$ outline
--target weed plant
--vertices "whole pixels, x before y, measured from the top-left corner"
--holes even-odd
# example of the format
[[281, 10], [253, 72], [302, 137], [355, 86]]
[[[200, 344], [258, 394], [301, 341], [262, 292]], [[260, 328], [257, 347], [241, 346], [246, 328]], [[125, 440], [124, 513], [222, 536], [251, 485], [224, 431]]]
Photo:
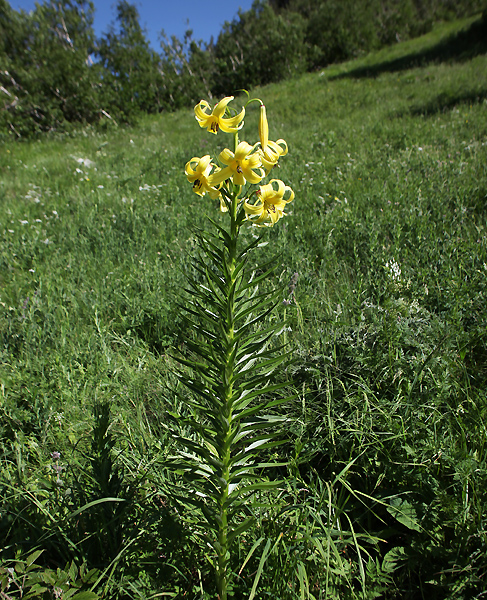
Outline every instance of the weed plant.
[[[292, 184], [296, 197], [282, 226], [268, 231], [268, 241], [280, 258], [269, 285], [283, 284], [288, 340], [296, 360], [281, 379], [294, 379], [295, 399], [283, 408], [282, 445], [268, 452], [268, 463], [288, 463], [270, 474], [284, 484], [248, 503], [256, 524], [243, 535], [234, 564], [236, 597], [317, 598], [484, 599], [487, 586], [487, 410], [485, 393], [487, 382], [487, 61], [484, 55], [449, 54], [446, 61], [430, 50], [446, 41], [435, 33], [390, 50], [353, 62], [253, 91], [272, 110], [274, 138], [285, 137], [291, 151], [278, 176]], [[0, 535], [4, 568], [44, 548], [35, 561], [45, 569], [98, 569], [99, 575], [83, 589], [105, 598], [205, 597], [213, 576], [208, 549], [195, 535], [196, 515], [171, 501], [175, 487], [186, 485], [165, 467], [175, 445], [164, 415], [181, 411], [181, 401], [167, 391], [177, 386], [173, 356], [191, 335], [178, 306], [185, 280], [186, 258], [196, 246], [194, 227], [216, 210], [212, 200], [195, 198], [182, 171], [189, 156], [216, 155], [216, 142], [194, 128], [193, 110], [143, 119], [139, 127], [102, 134], [87, 128], [82, 134], [4, 146], [0, 158], [0, 428]]]

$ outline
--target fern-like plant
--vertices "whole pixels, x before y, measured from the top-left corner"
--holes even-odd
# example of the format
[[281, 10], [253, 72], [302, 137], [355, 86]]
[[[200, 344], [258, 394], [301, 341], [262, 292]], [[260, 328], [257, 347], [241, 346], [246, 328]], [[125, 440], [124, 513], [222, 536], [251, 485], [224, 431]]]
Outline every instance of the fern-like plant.
[[294, 199], [293, 190], [277, 179], [261, 186], [262, 180], [287, 150], [287, 143], [269, 141], [265, 106], [260, 101], [259, 141], [253, 145], [237, 140], [243, 123], [245, 108], [239, 113], [231, 112], [228, 106], [233, 97], [226, 97], [212, 109], [204, 100], [194, 108], [199, 125], [214, 133], [222, 130], [234, 136], [234, 150], [224, 149], [219, 156], [221, 168], [212, 163], [210, 156], [192, 158], [186, 165], [186, 175], [197, 195], [219, 198], [221, 211], [228, 217], [226, 228], [210, 219], [215, 231], [211, 233], [200, 231], [197, 235], [200, 252], [193, 262], [194, 275], [189, 278], [188, 298], [182, 309], [196, 336], [184, 342], [188, 352], [177, 360], [190, 371], [179, 373], [179, 379], [190, 391], [187, 416], [173, 415], [176, 428], [175, 436], [184, 448], [174, 463], [191, 483], [191, 503], [199, 508], [206, 542], [214, 549], [214, 566], [219, 600], [225, 600], [232, 594], [230, 556], [235, 542], [252, 524], [253, 520], [248, 499], [257, 490], [268, 490], [279, 483], [262, 478], [262, 470], [271, 464], [257, 455], [280, 444], [277, 425], [282, 417], [269, 415], [269, 411], [287, 400], [281, 389], [288, 385], [285, 381], [273, 382], [271, 375], [289, 359], [286, 349], [275, 340], [284, 325], [267, 318], [279, 302], [280, 290], [268, 290], [268, 283], [274, 260], [254, 270], [249, 259], [253, 250], [262, 245], [259, 235], [246, 245], [241, 240], [241, 228], [245, 226], [272, 226], [283, 216], [286, 204]]

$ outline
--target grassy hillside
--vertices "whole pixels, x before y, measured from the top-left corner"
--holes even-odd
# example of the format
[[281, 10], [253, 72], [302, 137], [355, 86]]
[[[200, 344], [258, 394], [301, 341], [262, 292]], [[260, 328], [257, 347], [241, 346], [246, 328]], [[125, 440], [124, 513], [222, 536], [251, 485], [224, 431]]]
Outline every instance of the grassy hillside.
[[[253, 501], [259, 524], [248, 533], [239, 552], [237, 597], [248, 597], [267, 539], [272, 541], [256, 598], [481, 598], [487, 586], [487, 398], [487, 58], [476, 43], [480, 18], [438, 28], [430, 34], [356, 61], [251, 92], [266, 102], [272, 139], [283, 137], [290, 147], [278, 174], [297, 193], [288, 217], [265, 235], [280, 261], [276, 273], [284, 285], [298, 272], [295, 303], [270, 317], [289, 319], [287, 337], [294, 347], [294, 401], [283, 409], [289, 418], [280, 458], [290, 462], [278, 475], [286, 481], [274, 497], [274, 514], [259, 511], [259, 498]], [[188, 336], [178, 305], [195, 242], [194, 227], [219, 216], [217, 202], [194, 195], [183, 171], [191, 157], [218, 153], [225, 141], [198, 128], [191, 110], [144, 119], [136, 129], [87, 130], [73, 136], [4, 145], [0, 157], [0, 455], [0, 537], [4, 540], [3, 561], [37, 546], [47, 549], [38, 562], [55, 568], [73, 560], [102, 570], [95, 591], [105, 598], [211, 597], [212, 575], [205, 546], [193, 536], [193, 514], [184, 514], [166, 499], [170, 486], [183, 485], [163, 466], [172, 444], [162, 425], [166, 412], [183, 410], [172, 393], [175, 348]], [[126, 498], [126, 502], [97, 505], [72, 516], [83, 504], [105, 496]], [[257, 132], [258, 111], [249, 107], [247, 119]], [[111, 419], [96, 412], [92, 407], [109, 403]], [[255, 543], [255, 549], [243, 569], [244, 559]]]

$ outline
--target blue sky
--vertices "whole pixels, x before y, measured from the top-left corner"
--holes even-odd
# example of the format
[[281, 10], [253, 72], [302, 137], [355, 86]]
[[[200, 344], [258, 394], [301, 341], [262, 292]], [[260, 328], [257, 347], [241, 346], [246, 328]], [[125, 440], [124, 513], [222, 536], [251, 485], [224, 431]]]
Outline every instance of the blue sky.
[[[148, 39], [155, 50], [159, 51], [159, 34], [162, 28], [168, 36], [175, 35], [181, 39], [188, 28], [193, 29], [193, 38], [197, 40], [201, 39], [208, 42], [212, 36], [216, 39], [225, 21], [230, 21], [237, 16], [239, 8], [245, 11], [251, 7], [253, 0], [128, 0], [136, 5], [139, 11], [141, 26], [146, 29]], [[107, 30], [109, 25], [115, 19], [115, 12], [116, 0], [94, 0], [95, 10], [95, 20], [94, 25], [95, 33], [98, 37]], [[8, 0], [11, 7], [17, 10], [22, 9], [28, 12], [35, 7], [35, 0]]]

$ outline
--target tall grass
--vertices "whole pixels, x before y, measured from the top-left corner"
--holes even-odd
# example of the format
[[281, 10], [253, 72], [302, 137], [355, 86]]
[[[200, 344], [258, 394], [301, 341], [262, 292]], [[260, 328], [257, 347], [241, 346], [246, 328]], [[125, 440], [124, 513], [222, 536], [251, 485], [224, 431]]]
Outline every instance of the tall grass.
[[[365, 60], [351, 63], [257, 90], [273, 115], [271, 138], [285, 137], [291, 150], [278, 175], [297, 192], [291, 213], [281, 227], [269, 231], [269, 242], [280, 257], [276, 277], [285, 285], [298, 273], [291, 304], [284, 308], [295, 359], [292, 370], [296, 398], [286, 409], [281, 435], [285, 442], [268, 462], [288, 462], [273, 474], [286, 483], [272, 493], [273, 511], [264, 510], [257, 494], [248, 502], [257, 524], [245, 534], [233, 568], [237, 598], [482, 598], [487, 585], [486, 491], [487, 487], [487, 229], [487, 60], [474, 51], [442, 61], [431, 49], [446, 42], [440, 31]], [[216, 145], [194, 127], [192, 110], [145, 119], [139, 127], [102, 133], [89, 129], [75, 135], [4, 146], [0, 159], [0, 295], [1, 559], [5, 564], [38, 548], [47, 550], [35, 560], [51, 570], [71, 562], [99, 570], [84, 588], [107, 598], [208, 597], [212, 575], [209, 551], [195, 536], [195, 515], [169, 500], [183, 484], [164, 467], [174, 444], [163, 426], [165, 414], [183, 412], [186, 406], [168, 391], [176, 386], [172, 353], [189, 337], [178, 307], [188, 259], [195, 245], [194, 227], [217, 210], [211, 200], [196, 199], [185, 181], [184, 164], [191, 157], [214, 152]]]

